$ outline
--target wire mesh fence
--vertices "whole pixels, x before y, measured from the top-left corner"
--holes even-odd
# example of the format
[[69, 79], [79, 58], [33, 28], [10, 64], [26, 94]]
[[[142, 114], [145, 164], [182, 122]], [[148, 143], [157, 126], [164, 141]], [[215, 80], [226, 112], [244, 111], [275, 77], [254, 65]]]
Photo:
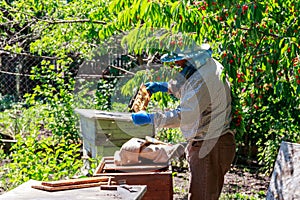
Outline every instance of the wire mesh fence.
[[1, 52], [0, 55], [0, 92], [1, 96], [10, 95], [17, 99], [15, 100], [21, 99], [23, 95], [27, 93], [31, 93], [33, 88], [38, 84], [37, 81], [31, 80], [30, 76], [30, 72], [33, 66], [37, 65], [41, 62], [42, 58], [23, 55], [13, 54], [5, 52]]
[[[0, 96], [8, 96], [13, 97], [15, 102], [21, 100], [26, 93], [32, 93], [36, 85], [40, 84], [38, 80], [31, 78], [36, 75], [31, 72], [34, 67], [40, 67], [42, 62], [43, 61], [47, 60], [56, 66], [56, 59], [50, 57], [36, 56], [29, 54], [18, 54], [4, 51], [0, 51]], [[129, 70], [137, 64], [132, 64], [129, 60], [128, 56], [123, 54], [113, 54], [95, 58], [92, 60], [87, 60], [82, 62], [74, 61], [76, 64], [70, 71], [75, 79], [87, 82], [94, 82], [95, 84], [100, 80], [112, 80], [116, 78], [120, 79], [126, 77], [131, 77], [135, 74]]]

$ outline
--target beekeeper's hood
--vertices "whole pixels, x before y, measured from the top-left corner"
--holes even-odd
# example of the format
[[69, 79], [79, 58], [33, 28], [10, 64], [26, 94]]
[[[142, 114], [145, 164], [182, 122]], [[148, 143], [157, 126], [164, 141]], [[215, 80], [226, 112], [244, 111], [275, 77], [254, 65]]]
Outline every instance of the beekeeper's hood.
[[212, 50], [209, 44], [203, 44], [199, 47], [195, 47], [185, 50], [179, 50], [162, 55], [161, 60], [163, 62], [174, 62], [182, 60], [187, 60], [192, 63], [195, 64], [196, 68], [198, 68], [206, 63], [208, 58], [211, 58], [212, 52]]

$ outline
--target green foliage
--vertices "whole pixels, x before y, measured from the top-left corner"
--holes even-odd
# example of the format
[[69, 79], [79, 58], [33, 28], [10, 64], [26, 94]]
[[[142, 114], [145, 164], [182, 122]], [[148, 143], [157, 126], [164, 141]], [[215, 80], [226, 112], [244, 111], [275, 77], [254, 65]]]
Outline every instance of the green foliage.
[[98, 83], [96, 94], [95, 105], [96, 103], [95, 108], [101, 110], [111, 110], [112, 106], [111, 98], [113, 93], [115, 89], [115, 84], [116, 86], [117, 79], [114, 79], [111, 81], [103, 79], [100, 79]]
[[13, 136], [16, 134], [16, 130], [18, 130], [19, 129], [18, 122], [17, 118], [13, 117], [15, 116], [13, 111], [9, 110], [5, 110], [5, 111], [0, 112], [0, 132], [6, 135]]
[[234, 199], [235, 200], [260, 200], [265, 199], [265, 195], [264, 192], [259, 192], [257, 195], [251, 196], [244, 194], [240, 193], [230, 194], [222, 194], [220, 198], [220, 200]]
[[[269, 1], [258, 2], [250, 1], [193, 1], [125, 1], [115, 0], [110, 8], [119, 11], [117, 24], [124, 29], [134, 25], [139, 31], [133, 30], [130, 37], [125, 39], [126, 44], [129, 48], [133, 48], [136, 52], [140, 52], [140, 48], [145, 49], [158, 46], [159, 42], [163, 41], [163, 48], [172, 49], [171, 45], [187, 46], [183, 39], [188, 36], [194, 39], [196, 44], [200, 44], [206, 41], [211, 44], [214, 51], [213, 56], [223, 63], [226, 73], [229, 77], [232, 86], [233, 106], [233, 112], [232, 128], [237, 131], [236, 139], [239, 145], [249, 149], [254, 146], [259, 145], [259, 158], [267, 173], [272, 167], [281, 140], [299, 141], [299, 137], [295, 133], [299, 132], [299, 93], [300, 89], [299, 46], [298, 28], [299, 14], [299, 2], [292, 0], [279, 2]], [[166, 31], [155, 37], [148, 32], [152, 27], [158, 30], [161, 28]], [[136, 43], [137, 36], [141, 36], [140, 43]], [[170, 44], [165, 43], [165, 38], [170, 38]], [[270, 158], [264, 163], [266, 157]], [[131, 20], [125, 21], [126, 17]]]
[[137, 71], [133, 77], [124, 84], [121, 88], [121, 93], [126, 96], [130, 96], [134, 95], [134, 93], [140, 86], [142, 84], [153, 81], [153, 82], [166, 81], [170, 80], [176, 74], [176, 70], [174, 70], [170, 68], [165, 67], [161, 67], [155, 70], [153, 69], [141, 70]]
[[[162, 67], [157, 70], [142, 70], [137, 72], [134, 77], [127, 82], [121, 89], [122, 94], [132, 96], [137, 89], [138, 89], [141, 84], [151, 81], [166, 81], [173, 77], [176, 71]], [[178, 99], [165, 93], [159, 92], [151, 95], [151, 100], [146, 111], [151, 112], [158, 109], [163, 110], [173, 108], [175, 109], [178, 105]], [[183, 143], [184, 139], [179, 129], [163, 129], [158, 131], [156, 137], [162, 141], [169, 142], [175, 144], [182, 141]]]
[[[155, 109], [159, 108], [161, 110], [172, 109], [176, 109], [179, 104], [179, 100], [174, 97], [164, 93], [159, 92], [152, 95], [151, 99], [153, 103], [149, 107], [150, 112]], [[162, 129], [157, 132], [156, 136], [159, 140], [170, 143], [175, 144], [182, 142], [186, 141], [185, 140], [179, 128], [174, 128], [172, 129]]]
[[156, 136], [159, 140], [173, 144], [178, 144], [176, 143], [184, 142], [185, 140], [179, 129], [163, 129], [159, 131]]
[[40, 55], [46, 54], [55, 55], [62, 58], [67, 58], [69, 53], [74, 52], [79, 52], [86, 57], [90, 57], [90, 53], [100, 42], [98, 37], [98, 33], [107, 23], [100, 21], [103, 19], [110, 20], [110, 14], [107, 10], [106, 6], [107, 2], [105, 1], [99, 1], [83, 0], [81, 1], [36, 1], [35, 3], [31, 3], [31, 1], [14, 1], [13, 6], [15, 9], [20, 11], [20, 13], [14, 13], [15, 17], [26, 25], [28, 21], [32, 21], [37, 18], [37, 22], [30, 26], [32, 32], [39, 35], [39, 38], [31, 43], [30, 48], [31, 52], [36, 52]]
[[15, 139], [18, 141], [11, 149], [11, 154], [5, 158], [2, 154], [3, 158], [11, 161], [1, 167], [1, 171], [5, 172], [2, 176], [2, 181], [6, 191], [11, 189], [31, 179], [43, 181], [52, 180], [57, 180], [72, 177], [80, 168], [82, 166], [80, 151], [81, 144], [74, 143], [70, 143], [66, 137], [62, 136], [52, 136], [46, 137], [33, 131], [30, 135], [24, 136], [18, 134]]
[[[91, 58], [93, 50], [108, 52], [110, 48], [100, 48], [115, 35], [129, 33], [122, 42], [131, 52], [140, 53], [144, 50], [152, 56], [155, 51], [159, 53], [189, 44], [191, 37], [197, 45], [206, 42], [210, 43], [214, 51], [213, 56], [223, 64], [232, 86], [233, 106], [233, 115], [232, 128], [237, 131], [237, 141], [239, 145], [250, 148], [257, 144], [259, 148], [259, 155], [261, 162], [265, 156], [271, 159], [264, 163], [267, 169], [271, 169], [280, 140], [299, 141], [298, 135], [294, 134], [299, 132], [299, 95], [300, 89], [299, 42], [299, 4], [297, 0], [277, 1], [248, 1], [210, 0], [206, 1], [142, 0], [133, 0], [93, 1], [89, 0], [71, 1], [42, 1], [0, 1], [1, 8], [6, 9], [0, 11], [1, 18], [0, 24], [7, 28], [0, 30], [3, 41], [13, 41], [4, 47], [5, 51], [22, 52], [29, 52], [40, 55], [49, 55], [58, 57], [56, 65], [64, 68], [72, 62], [70, 57], [77, 58], [79, 53], [81, 57]], [[55, 133], [66, 135], [71, 132], [77, 135], [74, 125], [74, 120], [71, 116], [73, 98], [70, 94], [72, 83], [62, 83], [61, 70], [57, 73], [45, 73], [49, 78], [64, 86], [61, 95], [57, 95], [61, 90], [44, 79], [40, 88], [36, 88], [36, 96], [40, 98], [39, 93], [47, 97], [50, 105], [48, 110], [53, 111], [50, 117], [58, 120], [51, 125]], [[135, 77], [124, 91], [128, 95], [144, 81], [157, 79], [139, 79]], [[96, 103], [99, 108], [109, 108], [108, 94], [100, 92]], [[24, 40], [19, 42], [20, 34], [24, 35]], [[11, 33], [15, 33], [16, 37], [11, 40]], [[162, 82], [168, 78], [160, 76]], [[36, 69], [36, 75], [42, 73]], [[161, 28], [163, 32], [157, 33]]]
[[149, 80], [148, 77], [150, 76], [151, 72], [147, 70], [141, 70], [137, 72], [136, 73], [132, 79], [131, 79], [125, 84], [121, 87], [121, 93], [126, 96], [133, 96], [135, 92], [139, 89], [140, 85], [147, 82]]
[[92, 103], [90, 102], [94, 102], [96, 92], [93, 86], [97, 84], [92, 81], [91, 82], [87, 82], [81, 79], [77, 80], [76, 81], [75, 88], [77, 85], [77, 89], [74, 92], [74, 106], [75, 108], [94, 109], [95, 107], [96, 106]]
[[123, 112], [128, 110], [128, 104], [121, 103], [115, 102], [112, 103], [112, 107], [111, 111], [114, 112]]
[[7, 156], [0, 147], [0, 159], [2, 162], [0, 168], [1, 174], [1, 182], [5, 190], [9, 190], [30, 179], [41, 180], [57, 180], [71, 177], [78, 174], [82, 166], [81, 155], [81, 150], [82, 146], [81, 142], [70, 140], [71, 136], [63, 136], [53, 135], [48, 125], [53, 123], [53, 118], [49, 118], [49, 110], [47, 106], [37, 104], [28, 108], [25, 108], [21, 105], [14, 106], [14, 108], [0, 113], [0, 124], [2, 125], [0, 131], [5, 134], [11, 135], [18, 142], [12, 146], [8, 155]]
[[3, 110], [9, 109], [14, 105], [16, 100], [15, 99], [13, 96], [9, 95], [4, 95], [3, 97], [0, 93], [0, 111], [5, 111]]
[[17, 134], [26, 135], [32, 133], [30, 132], [39, 131], [45, 131], [44, 129], [46, 124], [48, 123], [47, 118], [45, 118], [45, 106], [41, 105], [37, 105], [33, 107], [25, 108], [23, 104], [15, 104], [12, 109], [6, 110], [2, 112], [0, 112], [0, 132], [6, 135], [9, 135], [14, 138]]
[[35, 74], [32, 78], [42, 83], [34, 88], [34, 93], [26, 95], [27, 100], [28, 104], [33, 105], [38, 104], [40, 101], [45, 104], [48, 110], [46, 118], [48, 118], [49, 122], [47, 126], [52, 132], [54, 134], [60, 136], [67, 136], [76, 140], [79, 136], [79, 132], [76, 123], [77, 119], [73, 112], [74, 98], [73, 94], [75, 81], [74, 80], [69, 72], [67, 67], [63, 68], [57, 68], [53, 65], [48, 62], [44, 62], [42, 66], [34, 68], [32, 73]]

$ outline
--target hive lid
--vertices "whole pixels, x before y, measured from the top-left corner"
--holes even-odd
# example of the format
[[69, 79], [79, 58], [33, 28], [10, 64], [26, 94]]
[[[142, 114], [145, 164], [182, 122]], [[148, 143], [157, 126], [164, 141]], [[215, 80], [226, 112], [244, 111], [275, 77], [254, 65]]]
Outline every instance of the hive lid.
[[85, 118], [98, 119], [108, 120], [123, 121], [132, 122], [131, 113], [115, 112], [111, 112], [98, 110], [92, 109], [75, 109], [75, 112], [82, 116], [87, 117]]

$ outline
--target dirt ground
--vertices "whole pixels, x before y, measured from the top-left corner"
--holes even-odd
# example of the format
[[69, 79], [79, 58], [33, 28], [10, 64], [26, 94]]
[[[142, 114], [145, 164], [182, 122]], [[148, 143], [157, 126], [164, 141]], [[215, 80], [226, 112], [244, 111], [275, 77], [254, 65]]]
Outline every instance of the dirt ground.
[[[255, 169], [250, 170], [247, 168], [240, 166], [235, 166], [226, 174], [222, 194], [233, 194], [238, 193], [250, 196], [254, 196], [258, 194], [263, 192], [266, 194], [270, 180], [270, 178], [259, 175]], [[185, 171], [178, 172], [174, 178], [173, 181], [174, 196], [174, 200], [187, 200], [187, 195], [189, 180], [189, 174], [187, 170], [183, 170]]]

